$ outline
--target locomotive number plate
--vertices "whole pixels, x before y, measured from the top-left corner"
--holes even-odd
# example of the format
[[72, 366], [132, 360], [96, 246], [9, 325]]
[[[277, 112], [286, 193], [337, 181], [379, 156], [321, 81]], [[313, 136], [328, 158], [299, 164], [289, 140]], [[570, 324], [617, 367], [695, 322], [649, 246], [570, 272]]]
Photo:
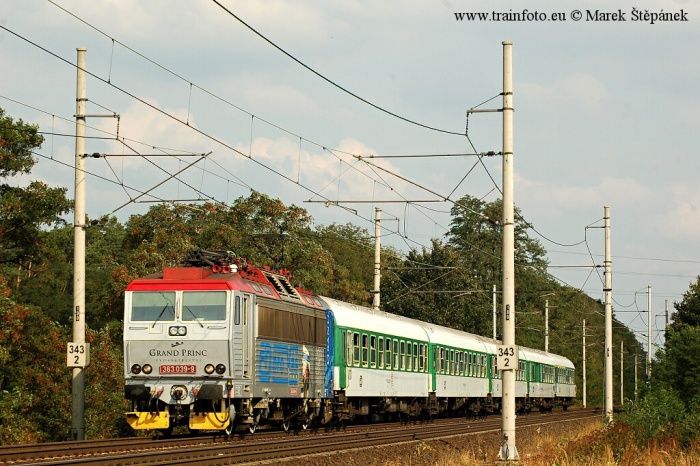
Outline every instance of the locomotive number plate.
[[160, 365], [159, 370], [159, 374], [196, 374], [196, 365]]

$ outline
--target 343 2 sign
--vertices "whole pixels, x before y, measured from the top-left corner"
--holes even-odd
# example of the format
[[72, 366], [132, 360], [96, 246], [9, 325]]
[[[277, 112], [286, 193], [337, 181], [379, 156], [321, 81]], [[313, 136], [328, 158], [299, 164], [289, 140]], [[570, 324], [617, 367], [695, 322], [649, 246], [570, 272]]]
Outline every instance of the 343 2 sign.
[[67, 367], [87, 367], [90, 361], [89, 354], [89, 343], [77, 343], [71, 342], [67, 344]]
[[516, 370], [518, 366], [518, 346], [514, 345], [502, 345], [497, 347], [497, 370]]

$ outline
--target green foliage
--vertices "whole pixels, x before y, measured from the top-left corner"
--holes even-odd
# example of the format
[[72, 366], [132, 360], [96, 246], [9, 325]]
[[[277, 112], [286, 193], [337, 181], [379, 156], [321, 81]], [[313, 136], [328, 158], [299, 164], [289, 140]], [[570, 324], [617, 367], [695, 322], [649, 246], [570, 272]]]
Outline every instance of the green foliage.
[[653, 371], [653, 383], [675, 390], [683, 401], [687, 403], [696, 398], [700, 397], [700, 327], [690, 326], [684, 326], [677, 330], [668, 331], [664, 350], [659, 352]]
[[700, 275], [696, 280], [683, 295], [682, 302], [673, 304], [677, 311], [673, 316], [673, 322], [672, 326], [675, 330], [685, 325], [693, 326], [697, 327], [700, 326]]
[[37, 133], [38, 126], [24, 123], [21, 119], [15, 122], [12, 118], [6, 115], [4, 109], [0, 108], [0, 177], [12, 176], [21, 173], [29, 173], [34, 164], [31, 153], [32, 149], [39, 147], [43, 142], [43, 136]]
[[683, 402], [674, 391], [663, 388], [650, 390], [642, 400], [632, 405], [622, 417], [622, 421], [632, 427], [635, 439], [641, 444], [645, 444], [652, 438], [672, 437], [678, 435], [679, 426], [685, 416], [685, 406]]

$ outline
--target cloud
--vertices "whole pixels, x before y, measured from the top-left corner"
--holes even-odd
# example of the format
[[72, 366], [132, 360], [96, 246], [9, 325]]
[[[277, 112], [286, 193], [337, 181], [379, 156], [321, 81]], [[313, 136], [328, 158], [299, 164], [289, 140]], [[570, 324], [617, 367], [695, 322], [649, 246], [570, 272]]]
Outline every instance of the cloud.
[[534, 202], [538, 204], [546, 205], [550, 208], [573, 210], [583, 209], [605, 205], [623, 206], [635, 206], [653, 199], [656, 193], [635, 179], [629, 178], [602, 177], [597, 184], [579, 186], [562, 184], [555, 184], [538, 180], [530, 180], [519, 174], [515, 174], [515, 184], [519, 198], [526, 198], [528, 203]]
[[577, 104], [588, 110], [596, 110], [602, 107], [609, 95], [607, 88], [603, 82], [595, 75], [590, 73], [578, 71], [565, 76], [561, 79], [549, 84], [529, 83], [524, 83], [520, 85], [522, 90], [521, 94], [530, 101], [537, 102], [541, 105], [555, 105], [551, 102], [560, 101], [567, 101], [567, 106], [573, 105], [571, 101]]
[[655, 226], [659, 233], [663, 236], [674, 239], [694, 239], [700, 236], [700, 192], [686, 185], [674, 185], [666, 189], [670, 193], [671, 205], [661, 206], [660, 209], [661, 213], [655, 216]]
[[333, 149], [324, 150], [315, 146], [308, 147], [303, 143], [300, 149], [299, 142], [284, 137], [275, 139], [259, 137], [254, 139], [252, 147], [253, 157], [270, 166], [291, 179], [296, 180], [332, 200], [354, 199], [359, 200], [370, 200], [390, 195], [392, 199], [400, 199], [399, 193], [407, 196], [412, 188], [408, 184], [386, 172], [400, 174], [400, 169], [383, 159], [374, 159], [370, 161], [373, 167], [356, 159], [351, 154], [367, 156], [378, 152], [353, 138], [342, 139]]

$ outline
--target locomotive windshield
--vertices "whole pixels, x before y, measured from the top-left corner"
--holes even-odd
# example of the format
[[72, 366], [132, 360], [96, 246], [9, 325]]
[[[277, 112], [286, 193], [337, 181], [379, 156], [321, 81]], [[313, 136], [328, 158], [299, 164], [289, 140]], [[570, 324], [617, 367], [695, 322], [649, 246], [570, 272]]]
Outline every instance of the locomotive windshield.
[[132, 304], [131, 321], [174, 321], [175, 317], [175, 292], [134, 292], [132, 295]]
[[189, 292], [183, 292], [183, 304], [182, 321], [220, 321], [226, 319], [226, 291], [200, 292]]

